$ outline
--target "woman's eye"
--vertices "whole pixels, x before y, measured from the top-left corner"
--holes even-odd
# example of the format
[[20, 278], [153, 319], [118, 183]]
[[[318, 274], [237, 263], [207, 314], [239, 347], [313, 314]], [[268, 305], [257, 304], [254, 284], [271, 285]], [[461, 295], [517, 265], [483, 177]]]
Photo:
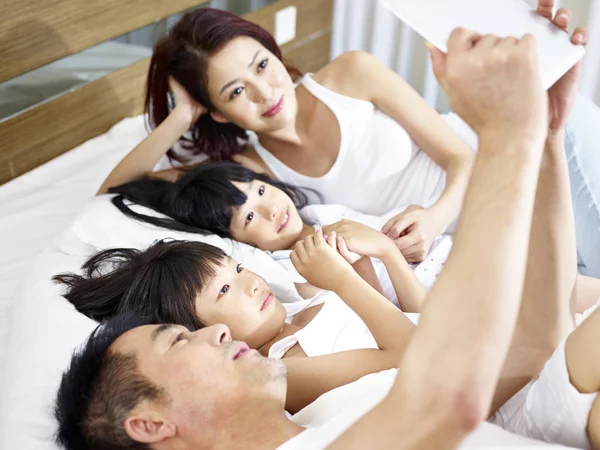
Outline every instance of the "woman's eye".
[[258, 64], [257, 71], [260, 72], [266, 68], [268, 64], [268, 59], [264, 59]]
[[237, 273], [238, 273], [242, 272], [243, 268], [242, 264], [238, 264], [236, 267], [236, 269]]
[[242, 87], [238, 87], [233, 91], [232, 92], [230, 96], [230, 99], [234, 99], [235, 98], [239, 95], [240, 95], [243, 89]]
[[251, 212], [247, 215], [245, 223], [247, 224], [251, 222], [252, 220], [254, 215], [253, 212]]
[[259, 188], [258, 192], [259, 196], [262, 196], [264, 194], [265, 190], [265, 186], [261, 185]]
[[224, 285], [221, 289], [219, 293], [219, 295], [223, 295], [227, 293], [229, 289], [230, 286], [228, 285]]

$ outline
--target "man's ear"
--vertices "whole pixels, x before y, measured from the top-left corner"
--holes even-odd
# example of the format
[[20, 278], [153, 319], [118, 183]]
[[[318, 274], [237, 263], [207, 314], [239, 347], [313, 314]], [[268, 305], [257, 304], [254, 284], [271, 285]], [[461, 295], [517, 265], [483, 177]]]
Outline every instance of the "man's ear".
[[126, 432], [130, 438], [137, 442], [149, 444], [156, 443], [166, 440], [173, 437], [177, 434], [177, 429], [176, 425], [166, 420], [158, 414], [154, 412], [146, 412], [129, 416], [124, 423], [124, 427]]
[[213, 120], [219, 123], [224, 123], [222, 124], [230, 123], [230, 121], [224, 116], [220, 113], [216, 111], [212, 112], [210, 112], [210, 114]]

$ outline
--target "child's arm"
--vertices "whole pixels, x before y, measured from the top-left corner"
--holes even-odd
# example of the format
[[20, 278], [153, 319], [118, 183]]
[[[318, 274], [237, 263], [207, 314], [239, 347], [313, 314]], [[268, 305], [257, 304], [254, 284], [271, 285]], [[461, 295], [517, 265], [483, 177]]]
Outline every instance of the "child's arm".
[[[364, 255], [380, 259], [384, 264], [392, 282], [402, 310], [406, 312], [420, 312], [423, 300], [426, 293], [424, 288], [392, 240], [381, 232], [365, 225], [348, 220], [343, 220], [324, 228], [324, 233], [334, 233], [343, 238], [344, 244], [341, 249], [347, 248], [348, 251], [354, 254]], [[341, 254], [348, 260], [347, 256], [343, 253]]]
[[145, 139], [130, 152], [112, 171], [99, 189], [97, 195], [105, 193], [109, 188], [139, 179], [151, 173], [154, 167], [161, 157], [165, 155], [191, 126], [206, 110], [192, 99], [186, 91], [175, 80], [170, 80], [170, 84], [175, 100], [176, 105], [167, 118]]
[[320, 231], [297, 243], [291, 255], [292, 262], [300, 274], [315, 286], [335, 292], [360, 317], [370, 330], [380, 350], [370, 349], [351, 350], [323, 356], [307, 358], [290, 357], [284, 358], [288, 371], [288, 396], [285, 407], [290, 411], [297, 411], [327, 391], [348, 383], [368, 374], [395, 367], [413, 333], [415, 326], [400, 310], [375, 290], [355, 272], [350, 264], [339, 254], [331, 237], [329, 244]]

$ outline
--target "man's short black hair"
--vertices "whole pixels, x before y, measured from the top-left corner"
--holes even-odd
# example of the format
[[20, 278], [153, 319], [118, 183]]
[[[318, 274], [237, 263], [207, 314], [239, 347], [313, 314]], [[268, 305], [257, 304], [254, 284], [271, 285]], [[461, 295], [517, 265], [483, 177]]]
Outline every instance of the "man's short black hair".
[[127, 450], [150, 449], [148, 445], [134, 441], [129, 437], [124, 428], [124, 421], [133, 408], [142, 400], [161, 400], [165, 398], [165, 393], [138, 372], [136, 356], [111, 352], [110, 347], [119, 336], [134, 328], [151, 323], [149, 319], [122, 314], [98, 326], [83, 345], [73, 354], [69, 368], [64, 372], [58, 392], [54, 411], [59, 427], [56, 436], [57, 443], [69, 450]]

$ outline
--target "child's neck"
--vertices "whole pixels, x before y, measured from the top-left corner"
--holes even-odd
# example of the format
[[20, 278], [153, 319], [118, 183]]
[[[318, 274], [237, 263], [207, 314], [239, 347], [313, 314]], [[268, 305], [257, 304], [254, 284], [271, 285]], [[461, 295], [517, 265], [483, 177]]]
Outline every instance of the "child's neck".
[[296, 242], [304, 240], [307, 237], [315, 233], [315, 229], [311, 226], [304, 223], [303, 222], [303, 227], [295, 242], [287, 249], [289, 250], [293, 250], [296, 243]]

